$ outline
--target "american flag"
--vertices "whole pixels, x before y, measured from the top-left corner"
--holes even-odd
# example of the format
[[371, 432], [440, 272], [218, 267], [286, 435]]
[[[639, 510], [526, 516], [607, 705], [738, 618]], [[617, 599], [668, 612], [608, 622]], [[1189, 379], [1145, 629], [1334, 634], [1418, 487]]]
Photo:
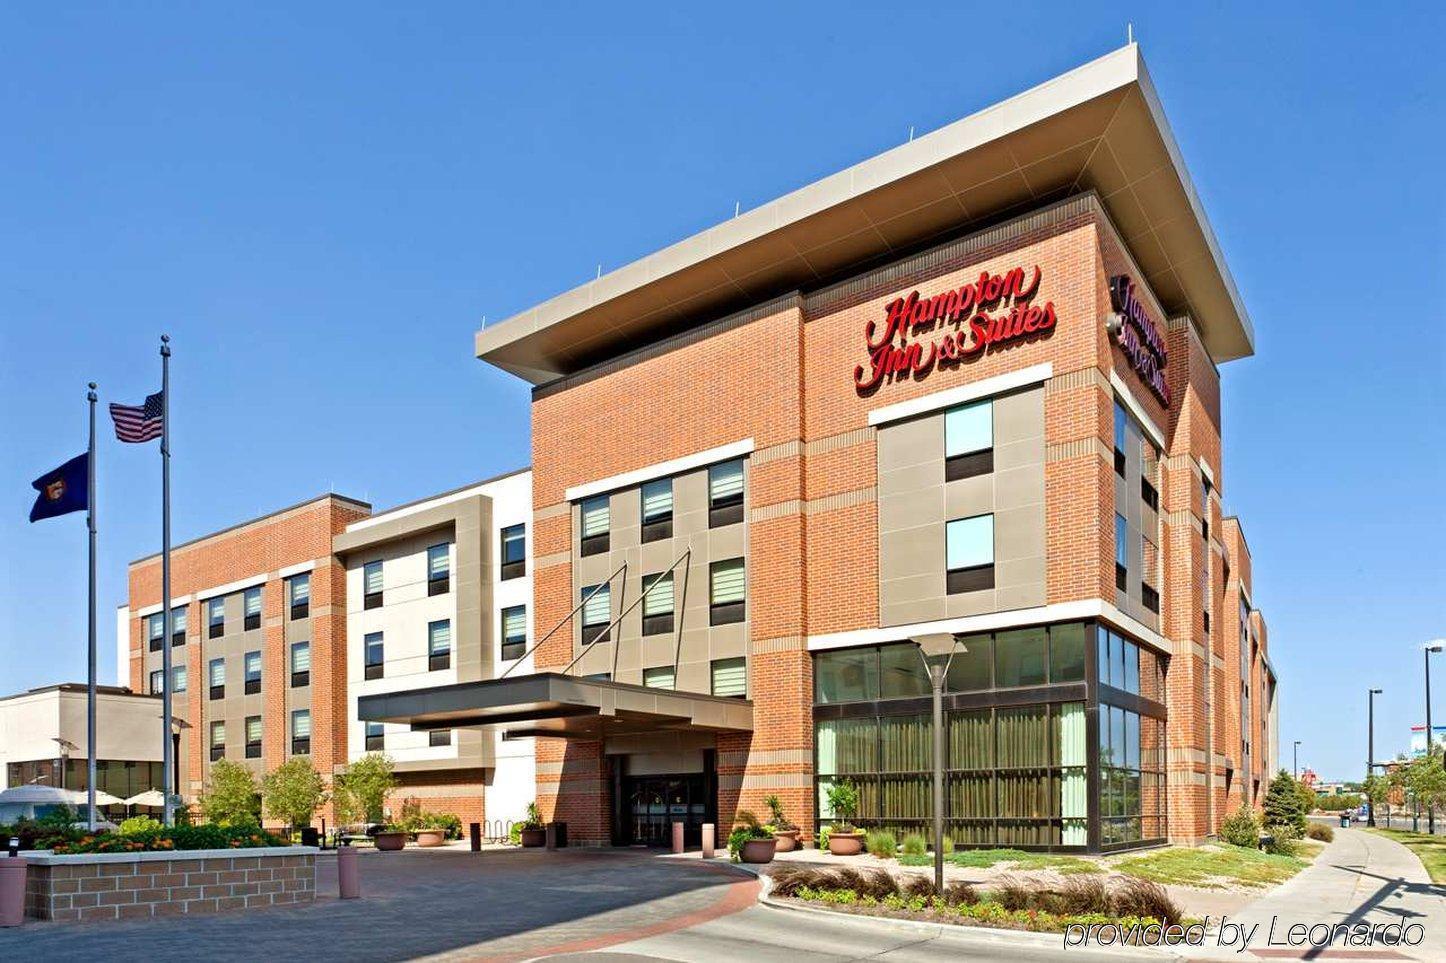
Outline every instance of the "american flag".
[[147, 396], [142, 406], [130, 406], [113, 403], [109, 406], [115, 425], [117, 438], [122, 442], [135, 443], [145, 442], [161, 436], [163, 425], [163, 394], [159, 392]]

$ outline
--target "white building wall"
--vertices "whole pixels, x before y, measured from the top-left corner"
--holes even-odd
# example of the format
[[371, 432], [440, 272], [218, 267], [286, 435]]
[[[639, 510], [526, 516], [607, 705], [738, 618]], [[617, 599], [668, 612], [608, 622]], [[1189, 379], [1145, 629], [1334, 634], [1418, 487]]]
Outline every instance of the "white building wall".
[[130, 656], [129, 624], [130, 610], [128, 605], [122, 605], [117, 607], [116, 616], [116, 629], [115, 642], [116, 666], [114, 674], [114, 684], [118, 686], [129, 687], [131, 683], [129, 662]]

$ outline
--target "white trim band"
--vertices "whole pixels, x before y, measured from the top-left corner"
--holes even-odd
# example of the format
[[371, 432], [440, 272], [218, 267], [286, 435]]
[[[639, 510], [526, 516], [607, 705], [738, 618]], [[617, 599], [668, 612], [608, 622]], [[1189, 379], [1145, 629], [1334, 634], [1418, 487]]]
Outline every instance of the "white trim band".
[[1162, 452], [1166, 450], [1165, 436], [1152, 419], [1148, 416], [1138, 400], [1115, 370], [1111, 369], [1109, 373], [1109, 381], [1117, 394]]
[[300, 574], [313, 571], [315, 567], [315, 560], [309, 560], [304, 562], [281, 568], [277, 574], [277, 579], [284, 579], [294, 575]]
[[1216, 485], [1214, 474], [1208, 463], [1203, 459], [1199, 459], [1198, 464], [1203, 478], [1210, 483], [1212, 487]]
[[1052, 363], [1046, 362], [968, 384], [935, 392], [921, 397], [871, 410], [868, 414], [868, 425], [876, 426], [1000, 394], [1049, 380], [1053, 375]]
[[698, 468], [750, 454], [755, 450], [754, 439], [750, 437], [742, 440], [581, 485], [567, 488], [564, 495], [565, 501], [570, 502]]
[[264, 584], [268, 579], [267, 573], [262, 574], [222, 585], [198, 591], [195, 596], [198, 602]]
[[808, 651], [816, 651], [893, 642], [927, 634], [942, 633], [963, 634], [1002, 630], [1021, 626], [1091, 618], [1100, 619], [1136, 637], [1161, 653], [1168, 655], [1173, 651], [1170, 643], [1158, 633], [1101, 599], [1090, 599], [1009, 611], [888, 627], [856, 630], [808, 636]]
[[[142, 618], [162, 611], [164, 606], [160, 603], [156, 603], [140, 609], [135, 612], [135, 615]], [[191, 601], [191, 595], [175, 596], [171, 600], [171, 607], [174, 608], [186, 605]]]

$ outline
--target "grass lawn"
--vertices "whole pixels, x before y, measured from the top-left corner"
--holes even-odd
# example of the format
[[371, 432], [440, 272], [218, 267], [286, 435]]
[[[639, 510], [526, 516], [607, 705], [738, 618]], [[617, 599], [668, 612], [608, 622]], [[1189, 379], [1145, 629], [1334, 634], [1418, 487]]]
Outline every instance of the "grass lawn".
[[[1238, 885], [1261, 887], [1277, 884], [1292, 877], [1309, 864], [1309, 858], [1269, 854], [1254, 850], [1222, 844], [1197, 848], [1169, 848], [1116, 862], [1112, 868], [1122, 873], [1165, 884], [1173, 884], [1212, 889], [1223, 889]], [[1302, 847], [1303, 855], [1313, 857], [1322, 847]]]
[[1392, 839], [1408, 847], [1420, 858], [1433, 882], [1440, 884], [1446, 882], [1446, 837], [1434, 836], [1406, 831], [1383, 828], [1372, 828], [1367, 831]]
[[1104, 873], [1104, 869], [1093, 861], [1072, 856], [1025, 852], [1014, 848], [957, 851], [946, 857], [947, 861], [959, 867], [984, 868], [1007, 862], [1011, 869], [1022, 871], [1050, 869], [1062, 874]]

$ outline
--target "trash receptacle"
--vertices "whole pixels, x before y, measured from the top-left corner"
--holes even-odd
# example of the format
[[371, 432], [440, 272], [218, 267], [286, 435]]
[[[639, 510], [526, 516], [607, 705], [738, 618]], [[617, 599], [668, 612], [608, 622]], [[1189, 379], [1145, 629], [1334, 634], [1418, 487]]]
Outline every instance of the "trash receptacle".
[[546, 848], [551, 850], [568, 848], [567, 829], [567, 822], [559, 822], [547, 823], [545, 827], [546, 839]]
[[320, 842], [320, 834], [317, 828], [309, 826], [301, 828], [301, 844], [304, 846], [318, 846]]
[[0, 927], [10, 927], [22, 925], [24, 914], [27, 862], [24, 856], [0, 857]]
[[1350, 828], [1351, 818], [1349, 812], [1342, 812], [1340, 816], [1340, 824], [1341, 828]]

